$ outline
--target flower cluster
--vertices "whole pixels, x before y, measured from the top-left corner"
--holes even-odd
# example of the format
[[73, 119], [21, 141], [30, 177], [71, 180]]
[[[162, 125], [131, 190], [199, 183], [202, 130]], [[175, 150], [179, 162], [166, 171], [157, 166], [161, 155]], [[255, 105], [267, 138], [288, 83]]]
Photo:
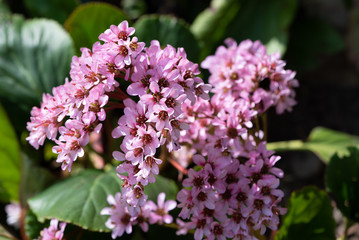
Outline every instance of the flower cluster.
[[169, 200], [165, 201], [165, 193], [161, 192], [158, 196], [157, 205], [151, 200], [147, 201], [140, 209], [140, 213], [135, 213], [127, 206], [123, 198], [120, 193], [116, 193], [115, 196], [110, 195], [106, 198], [111, 207], [102, 208], [101, 215], [110, 215], [110, 218], [107, 220], [106, 225], [108, 228], [113, 229], [112, 234], [112, 238], [114, 239], [117, 237], [122, 236], [125, 232], [129, 235], [132, 231], [132, 226], [139, 224], [141, 228], [144, 232], [147, 232], [149, 228], [149, 224], [168, 224], [172, 223], [173, 217], [167, 213], [172, 210], [176, 207], [177, 203], [173, 200]]
[[56, 219], [52, 219], [49, 227], [42, 230], [40, 234], [41, 234], [39, 238], [36, 240], [62, 240], [63, 238], [64, 232], [66, 225], [66, 223], [65, 222], [59, 223], [60, 222]]
[[26, 128], [31, 132], [27, 139], [31, 145], [38, 149], [40, 145], [43, 145], [46, 138], [54, 141], [57, 145], [53, 148], [53, 152], [58, 154], [57, 162], [62, 163], [62, 169], [71, 171], [72, 164], [77, 158], [84, 156], [84, 146], [88, 145], [90, 133], [100, 131], [102, 126], [101, 122], [105, 120], [106, 116], [105, 104], [109, 109], [122, 106], [121, 101], [127, 97], [119, 88], [119, 84], [116, 78], [129, 74], [129, 67], [134, 58], [141, 52], [145, 44], [138, 42], [136, 37], [129, 38], [134, 32], [134, 28], [128, 27], [127, 21], [123, 21], [119, 26], [113, 26], [98, 38], [106, 42], [103, 44], [95, 43], [92, 50], [85, 48], [80, 49], [82, 53], [80, 57], [73, 56], [70, 73], [71, 81], [68, 81], [63, 85], [56, 87], [52, 90], [53, 95], [47, 94], [43, 94], [43, 101], [40, 108], [34, 107], [31, 112], [31, 119]]
[[[211, 74], [209, 81], [214, 87], [203, 82], [197, 65], [188, 60], [184, 49], [170, 46], [163, 47], [154, 39], [148, 48], [133, 35], [135, 31], [125, 20], [117, 26], [113, 25], [98, 37], [101, 42], [94, 43], [92, 50], [83, 47], [81, 57], [73, 57], [70, 72], [71, 81], [67, 80], [64, 85], [54, 88], [52, 94], [44, 94], [40, 108], [34, 107], [31, 112], [31, 120], [27, 126], [30, 134], [27, 140], [36, 148], [44, 144], [46, 137], [56, 143], [52, 150], [58, 154], [57, 161], [62, 164], [62, 169], [71, 171], [72, 162], [84, 155], [84, 148], [89, 142], [90, 134], [100, 132], [108, 111], [117, 108], [123, 109], [123, 115], [118, 120], [118, 125], [112, 132], [112, 138], [123, 138], [119, 150], [113, 152], [113, 157], [121, 163], [117, 168], [118, 175], [123, 181], [121, 193], [108, 196], [107, 201], [112, 206], [102, 209], [101, 214], [110, 216], [106, 224], [112, 231], [113, 238], [132, 232], [132, 225], [139, 224], [143, 231], [148, 231], [148, 223], [169, 224], [174, 219], [167, 213], [178, 205], [173, 200], [165, 201], [165, 193], [159, 194], [157, 205], [150, 201], [144, 191], [145, 186], [156, 181], [155, 177], [159, 172], [159, 166], [165, 159], [158, 159], [160, 147], [163, 155], [177, 160], [183, 168], [192, 160], [196, 167], [188, 170], [188, 177], [183, 182], [184, 187], [177, 196], [181, 210], [180, 217], [187, 222], [177, 219], [180, 234], [195, 228], [195, 239], [255, 239], [253, 231], [265, 232], [267, 228], [276, 229], [280, 215], [286, 211], [278, 206], [284, 194], [278, 188], [279, 180], [283, 175], [282, 171], [273, 166], [280, 158], [266, 149], [265, 136], [260, 124], [261, 117], [271, 106], [275, 106], [278, 114], [290, 109], [296, 104], [294, 88], [298, 86], [294, 71], [284, 69], [285, 64], [277, 54], [267, 55], [265, 47], [260, 42], [244, 41], [238, 45], [232, 40], [227, 40], [228, 48], [220, 46], [214, 56], [207, 57], [201, 66], [208, 69]], [[56, 229], [59, 221], [53, 220], [50, 227], [42, 232], [40, 239], [62, 239], [65, 224], [60, 224], [60, 230]], [[120, 79], [128, 81], [126, 92], [121, 91]], [[209, 98], [209, 91], [213, 92], [213, 98]], [[180, 154], [172, 154], [175, 150], [180, 150]]]
[[[270, 106], [276, 106], [278, 114], [285, 109], [289, 110], [295, 102], [292, 87], [298, 84], [292, 71], [283, 69], [284, 63], [278, 59], [278, 55], [267, 55], [265, 47], [258, 42], [253, 43], [248, 40], [237, 45], [232, 41], [228, 41], [229, 48], [221, 47], [217, 50], [216, 55], [207, 57], [201, 65], [211, 71], [210, 81], [215, 87], [211, 90], [214, 94], [211, 101], [198, 100], [193, 106], [186, 102], [182, 106], [187, 121], [191, 122], [189, 130], [181, 136], [181, 143], [190, 145], [197, 153], [192, 158], [197, 170], [189, 169], [188, 178], [183, 181], [184, 188], [178, 193], [177, 198], [181, 210], [180, 217], [190, 220], [182, 224], [183, 232], [189, 229], [195, 229], [195, 239], [224, 239], [228, 238], [243, 239], [256, 239], [252, 231], [258, 231], [263, 235], [267, 227], [275, 230], [279, 222], [279, 215], [284, 214], [286, 210], [277, 206], [283, 196], [283, 192], [278, 189], [280, 179], [283, 175], [282, 171], [273, 165], [281, 158], [266, 149], [263, 132], [258, 123], [261, 116]], [[262, 88], [261, 83], [267, 79], [270, 83], [270, 89]], [[276, 94], [280, 94], [285, 101], [277, 100]]]
[[186, 58], [185, 52], [181, 49], [177, 50], [169, 45], [162, 50], [158, 41], [152, 41], [150, 47], [145, 49], [132, 63], [135, 66], [130, 77], [131, 83], [127, 90], [128, 94], [134, 96], [138, 96], [140, 101], [136, 102], [130, 99], [124, 100], [125, 109], [124, 114], [118, 121], [118, 126], [113, 131], [112, 136], [116, 138], [124, 136], [122, 143], [120, 147], [122, 151], [116, 151], [112, 154], [116, 160], [123, 161], [116, 170], [120, 173], [129, 173], [126, 175], [119, 175], [124, 181], [122, 192], [122, 196], [127, 199], [127, 203], [132, 207], [141, 207], [147, 199], [143, 192], [143, 186], [155, 182], [155, 177], [159, 172], [158, 166], [162, 161], [155, 157], [156, 151], [161, 145], [166, 146], [169, 152], [179, 149], [179, 145], [180, 131], [188, 129], [188, 125], [182, 120], [183, 113], [181, 107], [186, 99], [193, 104], [198, 96], [209, 100], [208, 91], [210, 86], [203, 84], [202, 78], [196, 77], [199, 74], [198, 65], [191, 62]]
[[270, 106], [275, 106], [278, 114], [282, 113], [286, 110], [290, 111], [297, 102], [294, 100], [295, 92], [293, 88], [298, 87], [298, 81], [294, 78], [296, 73], [290, 70], [284, 70], [285, 62], [280, 59], [280, 53], [268, 55], [265, 46], [259, 41], [252, 42], [251, 40], [242, 41], [239, 45], [232, 39], [227, 39], [226, 43], [228, 47], [220, 46], [217, 50], [214, 56], [209, 56], [202, 62], [201, 67], [209, 70], [211, 74], [209, 81], [215, 88], [213, 92], [216, 93], [216, 101], [219, 102], [228, 98], [240, 98], [254, 104], [254, 108], [260, 113], [265, 112]]

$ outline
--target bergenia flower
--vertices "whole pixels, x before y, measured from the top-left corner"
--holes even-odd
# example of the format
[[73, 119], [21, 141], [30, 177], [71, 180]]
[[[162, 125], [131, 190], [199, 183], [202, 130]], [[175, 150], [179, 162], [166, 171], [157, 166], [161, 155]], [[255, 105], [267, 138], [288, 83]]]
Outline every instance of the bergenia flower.
[[154, 202], [150, 201], [149, 200], [146, 204], [152, 211], [150, 214], [149, 222], [152, 224], [156, 223], [159, 224], [164, 224], [164, 223], [168, 224], [172, 223], [173, 219], [173, 217], [167, 213], [177, 207], [177, 202], [173, 200], [169, 200], [165, 201], [165, 193], [163, 192], [158, 195], [157, 204], [157, 206]]
[[52, 219], [48, 228], [45, 228], [41, 231], [40, 236], [37, 240], [62, 240], [64, 235], [64, 231], [66, 226], [66, 223], [65, 222], [59, 223], [60, 222], [56, 219]]
[[16, 203], [12, 203], [5, 206], [5, 210], [7, 214], [7, 222], [8, 224], [13, 226], [16, 228], [20, 228], [20, 224], [21, 208], [20, 204]]

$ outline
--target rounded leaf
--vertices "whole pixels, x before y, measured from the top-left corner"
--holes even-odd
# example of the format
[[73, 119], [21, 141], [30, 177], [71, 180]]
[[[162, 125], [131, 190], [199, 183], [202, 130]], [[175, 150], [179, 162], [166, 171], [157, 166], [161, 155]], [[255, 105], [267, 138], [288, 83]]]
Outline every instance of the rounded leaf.
[[135, 34], [139, 40], [145, 42], [148, 47], [152, 40], [158, 40], [162, 46], [166, 46], [168, 43], [174, 47], [183, 47], [187, 53], [188, 59], [195, 62], [199, 59], [200, 49], [199, 43], [192, 33], [187, 25], [184, 21], [171, 16], [151, 15], [144, 15], [136, 22], [134, 26], [136, 30]]
[[64, 83], [65, 79], [69, 72], [70, 68], [71, 59], [74, 53], [72, 41], [70, 37], [62, 27], [56, 22], [52, 20], [42, 19], [24, 20], [23, 17], [17, 15], [0, 18], [0, 97], [6, 98], [17, 104], [22, 106], [23, 109], [30, 110], [32, 106], [40, 104], [43, 92], [51, 92], [53, 87]]
[[78, 53], [81, 47], [86, 47], [91, 49], [93, 44], [98, 40], [99, 35], [107, 29], [109, 29], [110, 25], [117, 25], [128, 18], [120, 9], [109, 4], [103, 3], [89, 3], [78, 6], [66, 21], [64, 25], [70, 34], [74, 41], [76, 50]]

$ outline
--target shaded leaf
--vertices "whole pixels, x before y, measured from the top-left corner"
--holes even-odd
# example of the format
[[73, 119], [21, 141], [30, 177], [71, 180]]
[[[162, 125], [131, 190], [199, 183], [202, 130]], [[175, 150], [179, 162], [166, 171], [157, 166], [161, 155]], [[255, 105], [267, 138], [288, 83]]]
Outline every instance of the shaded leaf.
[[157, 197], [159, 193], [164, 192], [166, 193], [166, 200], [173, 199], [171, 200], [176, 200], [176, 196], [178, 191], [177, 185], [176, 185], [175, 181], [168, 179], [159, 175], [157, 176], [156, 177], [156, 181], [154, 184], [150, 184], [146, 186], [144, 191], [147, 196], [148, 194], [148, 198], [156, 203], [157, 203]]
[[145, 13], [147, 8], [146, 3], [144, 0], [124, 0], [122, 1], [121, 2], [121, 7], [126, 14], [133, 19], [135, 19], [139, 17]]
[[24, 0], [24, 3], [28, 11], [32, 17], [41, 17], [50, 18], [56, 20], [61, 23], [64, 23], [65, 21], [74, 9], [79, 5], [79, 1], [77, 0], [65, 0], [67, 1], [61, 0]]
[[293, 24], [291, 33], [291, 39], [288, 53], [286, 57], [293, 67], [308, 70], [313, 69], [326, 60], [327, 55], [328, 56], [336, 53], [345, 48], [345, 44], [344, 40], [340, 34], [336, 29], [323, 21], [316, 19], [301, 19]]
[[282, 55], [284, 54], [288, 40], [288, 29], [295, 15], [298, 3], [298, 0], [276, 0], [272, 1], [260, 0], [253, 0], [251, 1], [243, 1], [235, 19], [228, 25], [228, 29], [226, 35], [232, 37], [238, 41], [241, 41], [248, 38], [254, 40], [260, 40], [263, 44], [267, 45], [268, 52], [271, 53], [280, 51]]
[[4, 0], [0, 0], [0, 14], [7, 14], [11, 13], [9, 8]]
[[46, 227], [46, 229], [49, 225], [50, 221], [47, 221], [43, 223], [40, 223], [37, 219], [35, 214], [30, 210], [29, 209], [26, 213], [25, 220], [25, 230], [26, 236], [30, 239], [35, 239], [40, 236], [40, 232]]
[[55, 177], [46, 169], [36, 165], [34, 160], [32, 159], [38, 156], [32, 156], [28, 153], [23, 152], [21, 158], [21, 169], [20, 192], [20, 201], [22, 206], [25, 207], [27, 204], [27, 200], [33, 196], [39, 193], [55, 181]]
[[326, 128], [322, 127], [315, 127], [311, 132], [309, 136], [307, 141], [303, 142], [304, 141], [297, 140], [278, 142], [268, 143], [267, 148], [271, 150], [278, 151], [304, 150], [313, 151], [323, 162], [328, 163], [331, 157], [334, 153], [338, 153], [340, 157], [348, 153], [347, 146], [359, 145], [359, 137]]
[[339, 157], [337, 153], [332, 157], [329, 163], [326, 171], [325, 180], [326, 186], [329, 192], [333, 194], [336, 201], [338, 207], [345, 216], [355, 221], [359, 221], [359, 148], [351, 147], [347, 150], [351, 153], [347, 156]]
[[98, 36], [106, 30], [110, 28], [110, 25], [117, 25], [128, 18], [120, 9], [116, 7], [109, 4], [103, 3], [89, 3], [78, 6], [66, 21], [64, 25], [70, 34], [74, 41], [77, 53], [80, 53], [80, 47], [86, 47], [91, 49], [93, 44], [98, 41]]
[[191, 31], [198, 39], [204, 43], [205, 47], [204, 51], [202, 54], [202, 58], [211, 53], [215, 45], [226, 37], [226, 31], [228, 26], [233, 20], [236, 16], [239, 10], [241, 5], [241, 1], [235, 0], [212, 0], [210, 7], [206, 9], [197, 16], [191, 26]]
[[0, 30], [0, 96], [13, 102], [20, 106], [28, 112], [33, 105], [38, 105], [44, 92], [51, 92], [53, 87], [64, 83], [65, 79], [69, 72], [71, 59], [73, 54], [73, 48], [71, 38], [57, 22], [51, 20], [39, 19], [35, 19], [26, 21], [20, 16], [13, 16], [5, 17], [0, 20], [1, 25]]
[[168, 43], [174, 47], [183, 47], [186, 51], [188, 58], [192, 61], [197, 61], [199, 57], [200, 51], [199, 43], [189, 29], [187, 25], [184, 21], [171, 16], [155, 15], [146, 15], [137, 20], [134, 26], [136, 30], [135, 34], [139, 40], [145, 42], [148, 47], [152, 40], [158, 40], [162, 46], [166, 46]]
[[275, 238], [277, 240], [282, 240], [286, 239], [291, 240], [313, 239], [318, 240], [328, 240], [335, 239], [335, 222], [333, 218], [333, 211], [329, 196], [323, 191], [315, 187], [306, 187], [301, 190], [293, 193], [289, 201], [288, 210], [287, 214], [283, 217], [282, 225]]
[[0, 200], [6, 202], [13, 200], [17, 201], [19, 197], [20, 168], [20, 164], [19, 145], [14, 131], [10, 122], [9, 121], [5, 112], [0, 104], [0, 167]]

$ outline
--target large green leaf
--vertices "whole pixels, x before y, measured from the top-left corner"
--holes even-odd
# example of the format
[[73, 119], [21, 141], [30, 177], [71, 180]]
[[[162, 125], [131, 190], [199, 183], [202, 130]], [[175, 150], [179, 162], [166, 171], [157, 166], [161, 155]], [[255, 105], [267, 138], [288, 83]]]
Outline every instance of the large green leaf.
[[340, 209], [345, 216], [355, 221], [359, 221], [359, 149], [354, 147], [348, 148], [350, 154], [347, 156], [340, 157], [336, 154], [332, 157], [329, 163], [326, 171], [325, 180], [326, 186], [329, 192], [332, 193], [337, 203], [338, 208]]
[[162, 46], [166, 46], [168, 43], [174, 47], [182, 47], [185, 49], [189, 59], [196, 62], [199, 58], [200, 50], [199, 43], [189, 29], [187, 25], [184, 21], [171, 16], [155, 15], [144, 15], [138, 20], [134, 26], [136, 30], [135, 34], [139, 40], [145, 42], [148, 47], [152, 40], [158, 40]]
[[347, 146], [359, 145], [359, 137], [333, 130], [322, 127], [315, 127], [311, 132], [307, 141], [295, 140], [278, 142], [268, 143], [267, 145], [268, 149], [276, 151], [306, 150], [314, 152], [317, 156], [321, 158], [327, 164], [334, 153], [338, 153], [340, 157], [348, 153]]
[[50, 18], [56, 20], [61, 23], [64, 23], [65, 21], [74, 9], [79, 5], [79, 1], [77, 0], [65, 0], [67, 1], [61, 0], [24, 0], [25, 5], [28, 11], [32, 17], [41, 17]]
[[[122, 181], [118, 178], [114, 170], [104, 173], [100, 171], [92, 170], [86, 170], [81, 173], [64, 181], [54, 185], [28, 201], [32, 211], [36, 214], [40, 221], [45, 219], [54, 218], [74, 224], [93, 231], [111, 231], [104, 226], [108, 216], [99, 215], [102, 208], [109, 206], [106, 199], [109, 193], [113, 195], [121, 190]], [[151, 199], [156, 200], [158, 193], [164, 191], [172, 198], [177, 189], [173, 182], [159, 178], [158, 182], [161, 187], [155, 188], [156, 183], [146, 186], [146, 191], [150, 196]]]
[[31, 109], [32, 105], [38, 105], [44, 92], [51, 92], [53, 87], [64, 83], [65, 77], [69, 74], [71, 58], [74, 53], [71, 38], [58, 23], [52, 20], [39, 19], [27, 20], [26, 22], [22, 16], [14, 16], [4, 17], [0, 19], [0, 85], [0, 97], [8, 99], [27, 110]]
[[76, 50], [79, 54], [80, 47], [86, 47], [91, 49], [93, 44], [98, 40], [98, 36], [102, 33], [112, 25], [117, 25], [124, 20], [128, 19], [126, 15], [118, 8], [109, 4], [103, 3], [89, 3], [78, 6], [71, 15], [66, 21], [64, 25], [70, 34], [74, 41]]
[[20, 175], [20, 162], [19, 145], [14, 131], [11, 124], [8, 119], [4, 110], [0, 104], [0, 169], [0, 200], [7, 202], [11, 200], [18, 200], [19, 189]]
[[301, 190], [293, 193], [289, 202], [287, 214], [283, 217], [282, 225], [275, 239], [278, 240], [300, 240], [304, 239], [327, 240], [335, 239], [335, 222], [333, 218], [333, 211], [329, 197], [325, 192], [314, 187], [306, 187]]

